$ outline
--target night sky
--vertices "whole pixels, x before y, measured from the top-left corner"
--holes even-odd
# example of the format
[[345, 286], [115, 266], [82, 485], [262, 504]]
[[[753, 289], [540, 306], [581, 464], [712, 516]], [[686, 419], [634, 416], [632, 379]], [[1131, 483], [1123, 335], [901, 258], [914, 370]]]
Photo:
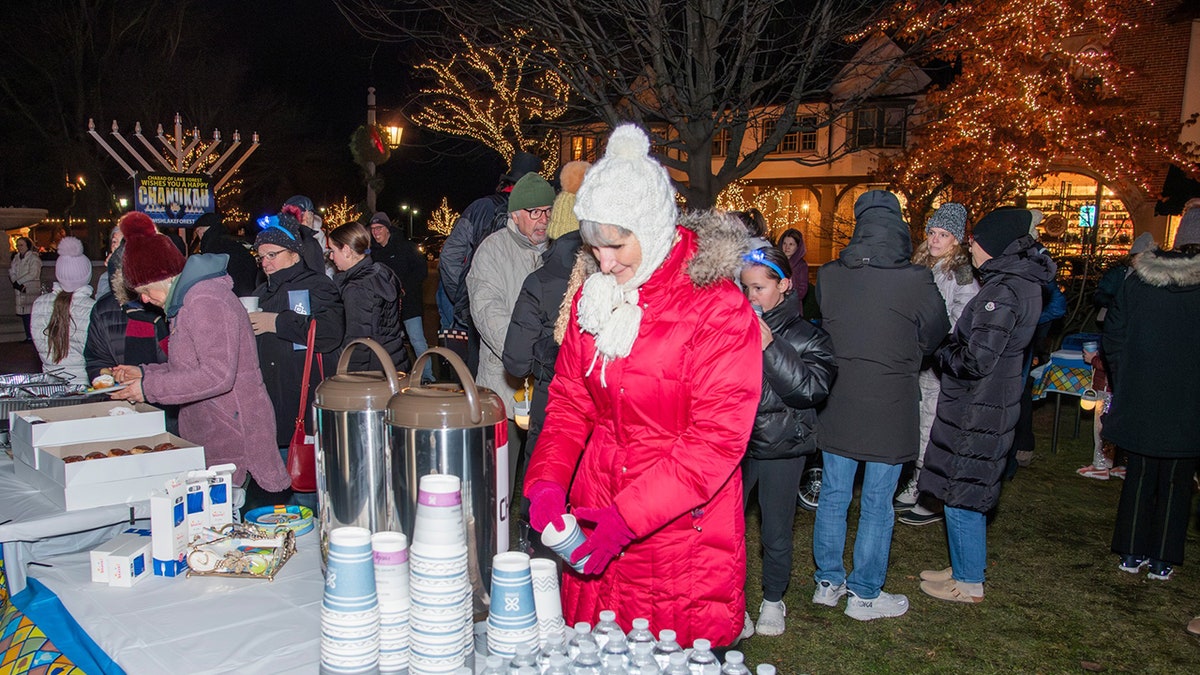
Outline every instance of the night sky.
[[[169, 128], [176, 110], [183, 114], [185, 126], [198, 124], [206, 138], [216, 125], [227, 140], [237, 128], [247, 142], [252, 131], [262, 133], [262, 146], [243, 166], [246, 193], [243, 206], [254, 216], [276, 210], [290, 194], [307, 194], [320, 206], [347, 197], [353, 202], [364, 200], [366, 187], [349, 151], [349, 137], [366, 119], [367, 86], [376, 86], [379, 121], [385, 124], [411, 110], [413, 48], [409, 45], [375, 43], [358, 35], [330, 0], [203, 0], [192, 4], [189, 33], [179, 48], [177, 90], [156, 99], [137, 75], [144, 67], [135, 51], [121, 55], [116, 74], [84, 77], [96, 101], [82, 106], [83, 120], [92, 115], [104, 133], [115, 118], [128, 133], [136, 120], [151, 130], [160, 122]], [[500, 156], [474, 142], [451, 138], [405, 125], [403, 144], [378, 171], [386, 182], [377, 204], [398, 222], [401, 202], [415, 205], [425, 216], [447, 196], [456, 212], [493, 189], [505, 166]], [[100, 172], [88, 178], [91, 186], [108, 184], [116, 195], [131, 193], [131, 181], [68, 116], [48, 108], [46, 117], [58, 115], [76, 147], [61, 155], [49, 154], [12, 106], [0, 102], [0, 145], [7, 153], [0, 171], [0, 206], [43, 207], [59, 215], [71, 196], [63, 185], [63, 173]], [[44, 47], [47, 60], [63, 54], [53, 13], [70, 11], [71, 0], [6, 0], [0, 18], [9, 29], [7, 45], [0, 45], [0, 60], [20, 57]], [[31, 82], [27, 90], [34, 105], [58, 98], [41, 92], [42, 83]], [[90, 0], [75, 5], [111, 5], [125, 0]], [[13, 30], [28, 33], [29, 42], [16, 46]], [[93, 159], [71, 159], [83, 152]]]

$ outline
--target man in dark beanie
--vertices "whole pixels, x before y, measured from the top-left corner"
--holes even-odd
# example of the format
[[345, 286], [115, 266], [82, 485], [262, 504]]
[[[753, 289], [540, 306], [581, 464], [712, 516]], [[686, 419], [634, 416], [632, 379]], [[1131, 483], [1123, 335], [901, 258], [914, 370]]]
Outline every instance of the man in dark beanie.
[[974, 226], [970, 248], [973, 262], [983, 281], [979, 292], [965, 307], [948, 340], [934, 355], [935, 366], [942, 376], [936, 416], [918, 485], [920, 491], [943, 501], [951, 567], [921, 572], [921, 591], [936, 598], [953, 602], [976, 603], [983, 602], [986, 561], [986, 515], [998, 502], [1001, 481], [1019, 413], [1025, 351], [1032, 338], [1041, 312], [1043, 286], [1054, 278], [1057, 267], [1031, 236], [1032, 214], [1027, 209], [1005, 208], [988, 213]]
[[253, 255], [244, 243], [230, 236], [219, 213], [212, 212], [204, 214], [197, 219], [194, 231], [199, 240], [199, 252], [203, 254], [224, 254], [228, 256], [227, 272], [234, 281], [234, 293], [240, 297], [252, 294], [259, 281], [259, 268]]

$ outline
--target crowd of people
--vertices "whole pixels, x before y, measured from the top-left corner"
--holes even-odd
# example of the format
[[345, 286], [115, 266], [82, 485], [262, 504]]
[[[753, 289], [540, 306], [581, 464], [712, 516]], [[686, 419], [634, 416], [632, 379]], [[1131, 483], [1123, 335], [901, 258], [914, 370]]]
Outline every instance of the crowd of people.
[[[785, 633], [797, 496], [806, 468], [820, 461], [822, 475], [813, 530], [813, 601], [864, 621], [903, 615], [909, 599], [885, 590], [894, 523], [946, 522], [949, 566], [921, 571], [921, 591], [940, 600], [973, 604], [984, 601], [988, 519], [1025, 443], [1031, 343], [1045, 322], [1057, 266], [1037, 240], [1038, 212], [1012, 206], [973, 216], [955, 202], [937, 208], [916, 247], [895, 194], [868, 190], [855, 201], [851, 242], [810, 281], [803, 234], [788, 228], [773, 242], [761, 212], [680, 212], [668, 172], [652, 157], [646, 132], [627, 124], [615, 129], [597, 163], [570, 162], [549, 182], [537, 157], [519, 152], [495, 191], [464, 210], [440, 255], [439, 327], [464, 333], [471, 373], [504, 401], [511, 426], [509, 475], [524, 518], [539, 532], [573, 513], [586, 535], [562, 581], [566, 622], [594, 621], [604, 608], [673, 628], [684, 646], [702, 637], [727, 647], [750, 635]], [[298, 195], [263, 220], [251, 247], [232, 239], [217, 214], [202, 218], [190, 257], [139, 212], [121, 217], [94, 300], [90, 264], [76, 238], [60, 240], [54, 290], [34, 299], [40, 260], [23, 239], [9, 271], [28, 332], [46, 366], [84, 383], [107, 371], [126, 387], [112, 397], [166, 406], [181, 435], [204, 444], [209, 463], [236, 463], [248, 507], [294, 500], [285, 463], [297, 411], [311, 410], [314, 387], [302, 394], [301, 380], [320, 381], [344, 344], [364, 336], [380, 342], [392, 363], [358, 351], [352, 368], [409, 370], [413, 353], [425, 352], [423, 294], [426, 260], [383, 213], [325, 231], [308, 198]], [[1104, 390], [1102, 436], [1127, 456], [1127, 473], [1112, 541], [1121, 569], [1167, 581], [1182, 559], [1194, 477], [1200, 458], [1196, 362], [1185, 347], [1200, 323], [1200, 207], [1186, 211], [1171, 251], [1140, 243], [1107, 301], [1102, 346], [1088, 352]], [[756, 497], [762, 520], [762, 601], [755, 619], [746, 608], [745, 507]], [[858, 525], [847, 570], [847, 514], [860, 480]], [[515, 403], [532, 391], [529, 434], [516, 425]], [[1114, 466], [1099, 454], [1085, 476]]]

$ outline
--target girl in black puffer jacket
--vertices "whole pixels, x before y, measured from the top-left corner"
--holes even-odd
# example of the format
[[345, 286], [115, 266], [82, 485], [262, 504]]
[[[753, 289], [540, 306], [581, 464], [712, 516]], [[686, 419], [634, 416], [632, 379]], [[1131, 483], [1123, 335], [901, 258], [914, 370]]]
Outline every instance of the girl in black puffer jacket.
[[773, 246], [747, 253], [741, 279], [748, 297], [760, 317], [763, 361], [762, 391], [743, 469], [744, 494], [748, 497], [756, 483], [762, 516], [763, 574], [763, 601], [756, 629], [761, 635], [778, 635], [784, 632], [786, 611], [782, 599], [792, 572], [792, 534], [798, 488], [808, 455], [816, 451], [813, 431], [816, 421], [816, 407], [825, 400], [837, 370], [828, 334], [801, 318], [799, 302], [791, 301], [791, 272], [787, 257]]
[[[368, 337], [378, 342], [389, 355], [392, 362], [386, 367], [399, 372], [408, 372], [410, 363], [404, 344], [405, 334], [401, 318], [402, 285], [392, 270], [383, 263], [374, 262], [369, 253], [372, 240], [364, 227], [355, 221], [336, 228], [329, 233], [330, 256], [337, 270], [334, 279], [341, 293], [345, 309], [345, 345], [355, 338]], [[378, 358], [369, 349], [355, 348], [348, 365], [351, 372], [383, 369]]]

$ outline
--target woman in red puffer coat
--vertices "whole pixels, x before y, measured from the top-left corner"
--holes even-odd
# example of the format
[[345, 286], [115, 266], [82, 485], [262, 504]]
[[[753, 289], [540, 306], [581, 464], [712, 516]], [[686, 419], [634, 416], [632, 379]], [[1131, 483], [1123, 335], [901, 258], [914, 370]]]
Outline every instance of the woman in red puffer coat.
[[575, 206], [584, 240], [596, 257], [583, 259], [572, 275], [575, 283], [587, 276], [578, 293], [569, 288], [570, 318], [550, 388], [546, 422], [524, 479], [532, 526], [540, 531], [566, 513], [567, 496], [588, 540], [575, 551], [574, 560], [589, 556], [581, 574], [567, 567], [562, 582], [565, 620], [595, 622], [601, 609], [613, 609], [626, 632], [635, 617], [649, 618], [651, 630], [674, 629], [682, 646], [704, 637], [719, 646], [736, 643], [744, 628], [745, 547], [740, 464], [754, 418], [761, 388], [761, 341], [755, 314], [731, 280], [746, 246], [740, 222], [708, 213], [676, 224], [674, 197], [665, 169], [648, 157], [649, 141], [641, 130], [628, 124], [613, 132], [606, 155], [586, 175]]

